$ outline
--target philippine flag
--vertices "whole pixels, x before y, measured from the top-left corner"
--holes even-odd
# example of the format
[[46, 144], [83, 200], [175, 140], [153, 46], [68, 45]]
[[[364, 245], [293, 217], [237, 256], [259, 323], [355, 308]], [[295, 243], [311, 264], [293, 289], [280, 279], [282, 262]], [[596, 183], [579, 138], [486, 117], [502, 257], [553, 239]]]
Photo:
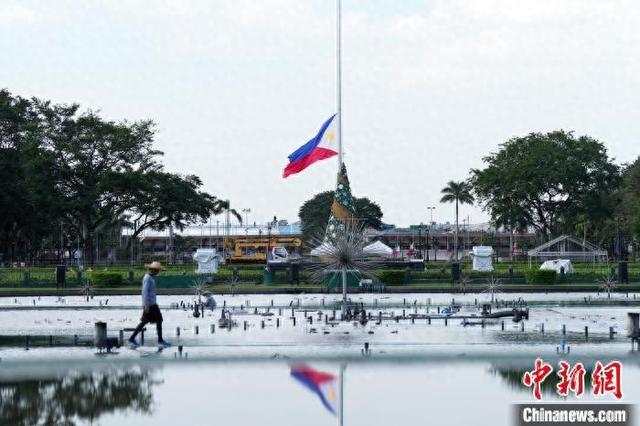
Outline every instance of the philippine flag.
[[317, 394], [326, 409], [335, 415], [336, 413], [337, 396], [336, 389], [336, 378], [334, 375], [316, 370], [304, 364], [290, 365], [291, 375], [310, 390]]
[[298, 173], [317, 161], [332, 157], [338, 154], [337, 141], [337, 134], [335, 130], [334, 114], [323, 124], [316, 136], [288, 156], [289, 163], [285, 168], [283, 172], [283, 179], [292, 174]]

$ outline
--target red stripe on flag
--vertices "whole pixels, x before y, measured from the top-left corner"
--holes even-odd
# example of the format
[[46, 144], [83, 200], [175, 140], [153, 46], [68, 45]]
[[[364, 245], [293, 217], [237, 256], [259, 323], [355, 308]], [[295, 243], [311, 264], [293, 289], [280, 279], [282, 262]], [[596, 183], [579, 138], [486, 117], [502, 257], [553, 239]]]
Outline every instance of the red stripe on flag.
[[317, 147], [308, 155], [304, 157], [299, 160], [289, 163], [285, 168], [283, 172], [283, 178], [285, 178], [292, 174], [298, 173], [302, 171], [312, 164], [318, 161], [329, 158], [333, 156], [337, 155], [337, 152], [325, 148]]

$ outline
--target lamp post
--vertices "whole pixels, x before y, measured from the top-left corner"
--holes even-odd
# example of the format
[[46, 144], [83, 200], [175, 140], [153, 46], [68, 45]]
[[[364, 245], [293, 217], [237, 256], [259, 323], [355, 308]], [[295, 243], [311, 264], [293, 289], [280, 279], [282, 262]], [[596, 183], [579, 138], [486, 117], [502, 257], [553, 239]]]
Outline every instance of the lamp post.
[[248, 229], [249, 224], [248, 219], [248, 214], [251, 213], [251, 209], [249, 208], [243, 208], [242, 211], [245, 215], [245, 224]]
[[430, 211], [430, 224], [433, 224], [433, 211], [434, 211], [436, 207], [434, 206], [427, 206], [426, 209]]
[[268, 223], [267, 227], [268, 233], [268, 243], [266, 253], [266, 265], [268, 268], [268, 264], [270, 249], [270, 242], [272, 226], [272, 223]]
[[134, 235], [137, 229], [137, 226], [138, 220], [134, 220], [132, 234], [131, 232], [130, 239], [130, 245], [131, 245], [130, 249], [131, 253], [130, 264], [132, 267], [134, 264]]
[[430, 229], [431, 225], [428, 226], [426, 232], [427, 233], [426, 240], [426, 261], [429, 262], [430, 258], [429, 260], [430, 238]]
[[424, 262], [424, 248], [422, 240], [422, 236], [423, 222], [420, 223], [419, 232], [419, 236], [418, 240], [420, 253], [423, 260]]
[[[427, 233], [427, 257], [426, 259], [428, 263], [429, 259], [429, 237], [434, 238], [430, 235], [431, 233], [431, 228], [433, 225], [433, 211], [434, 211], [436, 207], [434, 206], [427, 206], [426, 209], [430, 212], [430, 216], [429, 227]], [[434, 256], [434, 261], [435, 259], [435, 254]]]
[[216, 220], [216, 252], [217, 254], [220, 250], [219, 249], [219, 220]]

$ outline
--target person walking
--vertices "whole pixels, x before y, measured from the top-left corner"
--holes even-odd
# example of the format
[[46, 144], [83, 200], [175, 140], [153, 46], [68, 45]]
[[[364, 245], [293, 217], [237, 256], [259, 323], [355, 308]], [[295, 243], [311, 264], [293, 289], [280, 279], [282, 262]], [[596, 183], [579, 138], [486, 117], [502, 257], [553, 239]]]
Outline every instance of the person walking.
[[160, 262], [155, 261], [150, 264], [145, 265], [148, 271], [142, 279], [142, 289], [141, 293], [142, 297], [143, 312], [141, 321], [132, 334], [128, 341], [131, 348], [137, 348], [139, 345], [135, 338], [143, 329], [149, 323], [156, 323], [158, 347], [163, 348], [169, 347], [172, 345], [163, 339], [162, 334], [162, 326], [163, 318], [156, 300], [156, 287], [154, 277], [160, 273], [164, 269]]

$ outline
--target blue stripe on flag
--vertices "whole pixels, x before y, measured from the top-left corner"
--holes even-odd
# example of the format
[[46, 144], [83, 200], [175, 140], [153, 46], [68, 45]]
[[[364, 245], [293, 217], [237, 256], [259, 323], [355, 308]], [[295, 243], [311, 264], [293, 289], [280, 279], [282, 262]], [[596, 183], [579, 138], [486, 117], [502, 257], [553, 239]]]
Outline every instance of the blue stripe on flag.
[[308, 155], [315, 149], [320, 142], [327, 128], [328, 128], [335, 116], [334, 114], [323, 124], [320, 130], [316, 136], [300, 147], [288, 156], [290, 162], [296, 161]]

